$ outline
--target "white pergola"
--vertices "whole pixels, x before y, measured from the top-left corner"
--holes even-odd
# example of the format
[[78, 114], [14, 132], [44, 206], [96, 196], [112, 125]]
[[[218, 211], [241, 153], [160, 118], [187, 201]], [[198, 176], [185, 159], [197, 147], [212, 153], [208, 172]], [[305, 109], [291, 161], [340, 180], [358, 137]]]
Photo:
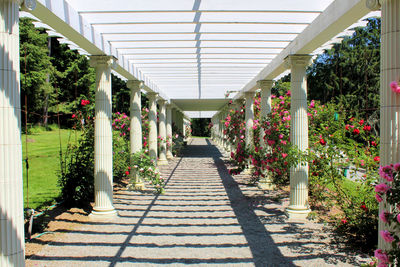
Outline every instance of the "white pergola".
[[[34, 17], [37, 25], [47, 28], [50, 35], [59, 36], [61, 41], [89, 57], [96, 72], [95, 205], [92, 216], [116, 216], [112, 200], [112, 182], [111, 89], [110, 76], [112, 72], [127, 80], [131, 93], [131, 153], [141, 148], [140, 108], [140, 90], [145, 90], [150, 101], [150, 132], [149, 143], [151, 156], [159, 159], [159, 164], [165, 164], [170, 154], [167, 148], [157, 156], [157, 133], [164, 137], [170, 135], [172, 120], [184, 132], [189, 117], [211, 117], [214, 124], [213, 138], [219, 144], [227, 148], [220, 121], [227, 112], [226, 106], [229, 100], [241, 101], [246, 98], [246, 125], [249, 130], [252, 125], [251, 101], [255, 90], [262, 89], [262, 115], [270, 112], [270, 91], [274, 80], [291, 70], [292, 84], [292, 117], [291, 138], [294, 144], [303, 149], [308, 148], [307, 117], [307, 87], [305, 79], [305, 70], [312, 57], [344, 35], [351, 34], [351, 29], [364, 23], [363, 18], [380, 14], [372, 11], [382, 10], [381, 113], [381, 164], [400, 161], [399, 141], [399, 97], [393, 97], [387, 87], [390, 81], [400, 79], [400, 0], [283, 0], [277, 1], [255, 0], [145, 0], [0, 0], [0, 59], [0, 266], [24, 266], [23, 200], [22, 193], [22, 169], [19, 73], [19, 37], [18, 20], [20, 15]], [[291, 201], [287, 212], [291, 216], [303, 216], [308, 213], [307, 186], [308, 172], [304, 165], [291, 169]], [[156, 126], [156, 102], [160, 108], [160, 125]], [[248, 143], [251, 131], [246, 131]]]

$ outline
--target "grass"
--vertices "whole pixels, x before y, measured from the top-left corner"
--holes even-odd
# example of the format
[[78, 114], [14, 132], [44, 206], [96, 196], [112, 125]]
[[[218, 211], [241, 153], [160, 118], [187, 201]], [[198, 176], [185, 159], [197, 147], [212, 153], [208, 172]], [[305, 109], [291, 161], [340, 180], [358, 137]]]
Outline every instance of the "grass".
[[23, 157], [24, 198], [24, 207], [28, 207], [27, 192], [29, 192], [28, 196], [29, 202], [29, 208], [39, 209], [52, 204], [55, 203], [55, 198], [59, 196], [60, 190], [58, 183], [58, 173], [60, 169], [60, 136], [61, 136], [62, 151], [65, 153], [68, 144], [68, 140], [75, 143], [75, 137], [77, 138], [72, 130], [60, 129], [60, 135], [58, 130], [46, 131], [36, 127], [28, 136], [28, 144], [27, 142], [29, 161], [29, 190], [27, 191], [27, 174], [25, 162], [26, 156], [26, 134], [22, 135]]

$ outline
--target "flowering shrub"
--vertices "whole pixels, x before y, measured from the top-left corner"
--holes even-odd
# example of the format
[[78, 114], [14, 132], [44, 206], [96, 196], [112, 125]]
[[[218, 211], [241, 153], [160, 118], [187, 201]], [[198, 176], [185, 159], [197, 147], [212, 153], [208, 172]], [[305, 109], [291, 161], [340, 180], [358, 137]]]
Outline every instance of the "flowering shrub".
[[159, 152], [163, 152], [165, 150], [165, 146], [162, 144], [166, 144], [166, 140], [164, 140], [164, 138], [160, 136], [158, 136], [157, 139], [158, 150]]
[[[259, 118], [259, 94], [255, 98], [255, 116], [253, 129], [254, 133], [254, 147], [249, 149], [244, 146], [244, 137], [245, 129], [243, 108], [239, 111], [232, 109], [224, 121], [224, 133], [234, 149], [231, 153], [231, 157], [236, 167], [230, 170], [230, 174], [236, 174], [242, 171], [250, 161], [253, 172], [253, 178], [258, 179], [269, 176], [275, 184], [284, 185], [289, 184], [289, 171], [291, 166], [308, 163], [309, 169], [309, 183], [310, 205], [315, 210], [320, 210], [327, 220], [333, 223], [336, 229], [347, 241], [359, 243], [366, 249], [370, 249], [376, 242], [377, 222], [377, 206], [374, 199], [373, 186], [377, 179], [376, 170], [380, 160], [378, 155], [379, 147], [379, 140], [373, 135], [371, 127], [365, 119], [346, 117], [346, 113], [336, 104], [321, 105], [316, 101], [311, 101], [308, 108], [309, 130], [309, 149], [302, 153], [290, 143], [290, 127], [291, 117], [290, 110], [291, 92], [287, 91], [278, 96], [272, 95], [271, 111], [266, 118]], [[336, 213], [326, 215], [334, 205]], [[259, 139], [261, 131], [263, 140]]]
[[399, 163], [383, 166], [379, 168], [379, 175], [383, 181], [375, 186], [376, 200], [383, 203], [384, 208], [379, 215], [380, 220], [382, 220], [385, 225], [387, 230], [380, 231], [380, 235], [385, 242], [389, 244], [388, 249], [384, 250], [379, 249], [375, 250], [375, 258], [377, 258], [380, 266], [398, 266], [400, 259], [400, 238], [398, 234], [400, 230], [400, 161]]
[[[134, 165], [126, 169], [125, 174], [129, 178], [130, 172], [134, 172], [134, 173], [152, 184], [157, 193], [164, 194], [165, 180], [161, 176], [155, 165], [155, 161], [151, 159], [146, 150], [141, 150], [132, 155], [132, 162], [134, 162]], [[131, 185], [132, 183], [135, 181], [131, 181]]]
[[130, 138], [130, 118], [124, 113], [117, 112], [113, 114], [113, 124], [112, 122], [113, 130], [114, 130], [118, 131], [120, 137], [124, 137], [127, 140], [131, 139]]
[[186, 125], [185, 128], [185, 139], [187, 139], [191, 137], [192, 135], [192, 130], [191, 125]]

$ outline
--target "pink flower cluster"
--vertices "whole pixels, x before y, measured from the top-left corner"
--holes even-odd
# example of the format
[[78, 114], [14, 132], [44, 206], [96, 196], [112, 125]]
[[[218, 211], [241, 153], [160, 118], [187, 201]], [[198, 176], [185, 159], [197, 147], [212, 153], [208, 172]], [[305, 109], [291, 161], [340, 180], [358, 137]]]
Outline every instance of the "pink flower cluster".
[[399, 94], [400, 92], [400, 86], [397, 81], [394, 81], [390, 83], [390, 87], [392, 91], [393, 92]]
[[[388, 212], [388, 209], [382, 210], [379, 215], [380, 220], [384, 223], [388, 225], [387, 229], [395, 229], [393, 230], [381, 230], [379, 233], [382, 239], [386, 242], [391, 244], [397, 240], [398, 241], [396, 230], [400, 224], [400, 207], [399, 203], [393, 203], [393, 201], [397, 201], [398, 197], [392, 194], [397, 194], [398, 190], [398, 185], [397, 181], [400, 175], [400, 162], [398, 163], [379, 167], [379, 175], [385, 182], [380, 183], [375, 186], [376, 198], [378, 202], [383, 202], [385, 205], [388, 204], [392, 206], [391, 212]], [[375, 252], [375, 256], [379, 262], [378, 266], [388, 266], [392, 263], [390, 257], [389, 258], [390, 251], [384, 251], [378, 248]], [[392, 249], [399, 248], [400, 243], [396, 246], [390, 246]], [[391, 182], [391, 185], [386, 184]]]

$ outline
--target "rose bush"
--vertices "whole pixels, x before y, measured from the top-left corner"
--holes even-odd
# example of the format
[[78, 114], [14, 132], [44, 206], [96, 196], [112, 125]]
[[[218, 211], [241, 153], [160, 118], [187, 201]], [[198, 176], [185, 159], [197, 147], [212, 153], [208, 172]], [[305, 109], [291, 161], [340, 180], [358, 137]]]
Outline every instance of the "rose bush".
[[368, 249], [376, 243], [377, 221], [377, 206], [374, 200], [373, 185], [377, 180], [376, 170], [380, 160], [378, 155], [379, 149], [379, 139], [374, 136], [370, 125], [366, 119], [354, 118], [348, 118], [345, 111], [336, 104], [321, 105], [316, 101], [310, 101], [308, 109], [309, 129], [309, 149], [302, 153], [290, 143], [290, 126], [291, 118], [290, 109], [291, 94], [289, 90], [276, 96], [272, 95], [271, 111], [266, 118], [260, 118], [259, 113], [260, 95], [255, 95], [255, 116], [253, 129], [254, 133], [254, 147], [250, 149], [244, 146], [245, 133], [244, 116], [244, 108], [237, 110], [231, 109], [229, 115], [223, 120], [224, 132], [233, 149], [231, 153], [231, 159], [235, 166], [229, 173], [234, 174], [240, 173], [251, 162], [254, 180], [269, 176], [276, 185], [287, 185], [289, 181], [289, 170], [292, 165], [308, 163], [309, 169], [309, 183], [310, 205], [313, 209], [325, 214], [334, 206], [336, 212], [330, 214], [324, 218], [333, 224], [335, 228], [347, 241], [358, 243]]

